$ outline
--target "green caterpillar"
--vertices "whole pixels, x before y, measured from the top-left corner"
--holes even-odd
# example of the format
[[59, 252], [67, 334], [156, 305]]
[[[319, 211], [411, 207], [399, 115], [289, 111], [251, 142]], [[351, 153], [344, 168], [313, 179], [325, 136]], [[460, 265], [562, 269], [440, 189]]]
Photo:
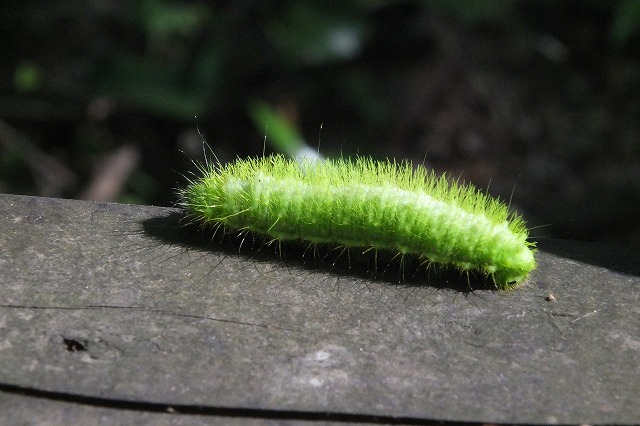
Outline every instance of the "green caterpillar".
[[510, 212], [507, 205], [478, 191], [475, 187], [463, 185], [434, 175], [423, 167], [414, 168], [407, 162], [400, 163], [362, 158], [295, 162], [280, 155], [260, 158], [239, 159], [227, 165], [207, 164], [200, 166], [203, 177], [191, 180], [180, 193], [180, 203], [192, 220], [219, 227], [227, 231], [248, 231], [267, 236], [276, 241], [299, 240], [314, 244], [327, 243], [348, 248], [387, 250], [403, 255], [416, 255], [425, 262], [452, 265], [463, 271], [476, 270], [492, 278], [497, 289], [513, 289], [537, 266], [534, 258], [535, 244], [528, 241], [528, 231], [522, 217]]

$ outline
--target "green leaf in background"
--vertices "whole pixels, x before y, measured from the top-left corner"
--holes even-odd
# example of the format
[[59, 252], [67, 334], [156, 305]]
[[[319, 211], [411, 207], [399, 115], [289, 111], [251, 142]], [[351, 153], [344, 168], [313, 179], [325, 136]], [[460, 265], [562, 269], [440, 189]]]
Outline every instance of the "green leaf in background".
[[265, 132], [267, 141], [276, 151], [292, 157], [299, 155], [307, 147], [302, 136], [294, 125], [281, 116], [277, 111], [264, 102], [256, 101], [249, 105], [249, 113], [257, 129], [262, 132]]
[[15, 69], [13, 83], [14, 88], [17, 92], [24, 93], [30, 93], [39, 89], [42, 85], [43, 81], [43, 77], [41, 69], [35, 62], [29, 61], [25, 61], [18, 64]]
[[97, 70], [96, 83], [98, 94], [117, 98], [125, 104], [129, 103], [144, 110], [178, 120], [192, 120], [194, 116], [204, 115], [211, 99], [222, 84], [222, 68], [226, 46], [219, 31], [208, 31], [217, 27], [206, 3], [186, 3], [161, 0], [142, 0], [135, 9], [137, 21], [145, 34], [146, 49], [142, 55], [134, 50], [116, 51]]
[[174, 37], [188, 38], [193, 36], [203, 27], [210, 15], [210, 10], [206, 3], [195, 2], [191, 3], [178, 2], [162, 0], [142, 0], [137, 3], [137, 14], [138, 18], [146, 32], [148, 40], [152, 48], [161, 49], [166, 46], [169, 40]]

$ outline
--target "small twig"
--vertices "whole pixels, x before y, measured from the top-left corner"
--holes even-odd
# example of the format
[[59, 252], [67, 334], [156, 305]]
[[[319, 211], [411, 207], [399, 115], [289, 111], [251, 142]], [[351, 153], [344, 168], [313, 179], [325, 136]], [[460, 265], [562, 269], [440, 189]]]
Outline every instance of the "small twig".
[[106, 157], [97, 169], [93, 179], [89, 185], [79, 196], [80, 199], [99, 201], [114, 201], [121, 192], [124, 185], [139, 163], [140, 155], [139, 149], [133, 145], [125, 145]]

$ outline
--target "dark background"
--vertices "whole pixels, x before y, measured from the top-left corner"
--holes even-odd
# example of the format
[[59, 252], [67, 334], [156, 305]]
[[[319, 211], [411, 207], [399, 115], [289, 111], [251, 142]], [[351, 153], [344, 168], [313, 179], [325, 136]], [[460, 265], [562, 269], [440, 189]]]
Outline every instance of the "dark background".
[[529, 221], [533, 235], [640, 245], [640, 2], [634, 0], [530, 1], [388, 1], [181, 1], [54, 0], [48, 1], [3, 1], [0, 6], [0, 192], [163, 205], [171, 205], [184, 176], [204, 156], [197, 126], [222, 162], [238, 156], [261, 155], [266, 129], [253, 123], [247, 110], [254, 100], [266, 101], [299, 128], [309, 144], [327, 156], [358, 154], [409, 159], [471, 182], [510, 202]]

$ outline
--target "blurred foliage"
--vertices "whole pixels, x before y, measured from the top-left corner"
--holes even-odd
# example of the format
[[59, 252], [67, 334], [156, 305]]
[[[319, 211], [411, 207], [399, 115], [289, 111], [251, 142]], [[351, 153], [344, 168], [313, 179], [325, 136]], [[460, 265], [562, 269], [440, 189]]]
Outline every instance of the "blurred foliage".
[[610, 35], [612, 42], [619, 46], [621, 46], [630, 41], [633, 37], [638, 35], [640, 28], [640, 1], [634, 0], [625, 0], [618, 3], [614, 10], [614, 17], [611, 26]]
[[[84, 0], [6, 0], [0, 6], [0, 33], [4, 57], [0, 69], [0, 117], [10, 129], [0, 133], [0, 191], [67, 197], [80, 197], [95, 179], [106, 158], [124, 144], [133, 144], [141, 154], [138, 165], [130, 171], [117, 200], [130, 202], [170, 204], [172, 190], [190, 165], [190, 159], [203, 155], [198, 126], [217, 155], [222, 158], [261, 153], [264, 133], [270, 130], [256, 118], [256, 99], [288, 112], [289, 133], [306, 135], [309, 147], [319, 144], [324, 155], [361, 153], [422, 159], [427, 150], [435, 161], [440, 154], [436, 146], [412, 142], [428, 139], [414, 132], [428, 133], [438, 127], [432, 122], [405, 130], [411, 97], [400, 90], [407, 79], [425, 70], [453, 82], [467, 78], [464, 62], [468, 57], [488, 68], [498, 63], [497, 71], [542, 81], [543, 92], [558, 93], [570, 108], [584, 109], [600, 95], [596, 85], [606, 80], [623, 109], [637, 102], [627, 88], [638, 80], [634, 63], [624, 59], [637, 54], [640, 22], [640, 1], [462, 0], [327, 0], [266, 1]], [[497, 51], [465, 51], [466, 38], [499, 46]], [[593, 151], [586, 136], [562, 149], [587, 155]], [[433, 99], [444, 99], [427, 112], [437, 117], [438, 107], [454, 108], [446, 103], [452, 93], [438, 94], [436, 86]], [[619, 60], [614, 68], [603, 63], [603, 54]], [[481, 115], [484, 107], [473, 104], [472, 113]], [[579, 127], [586, 134], [594, 129]], [[415, 91], [426, 90], [426, 83]]]
[[477, 1], [473, 0], [459, 0], [455, 1], [441, 0], [424, 0], [423, 4], [428, 7], [445, 14], [451, 15], [466, 25], [471, 26], [492, 22], [496, 23], [503, 22], [511, 18], [513, 15], [516, 2], [509, 0]]
[[14, 76], [14, 88], [17, 93], [27, 93], [36, 91], [41, 87], [43, 78], [42, 71], [35, 62], [29, 61], [25, 61], [18, 64], [15, 69]]

